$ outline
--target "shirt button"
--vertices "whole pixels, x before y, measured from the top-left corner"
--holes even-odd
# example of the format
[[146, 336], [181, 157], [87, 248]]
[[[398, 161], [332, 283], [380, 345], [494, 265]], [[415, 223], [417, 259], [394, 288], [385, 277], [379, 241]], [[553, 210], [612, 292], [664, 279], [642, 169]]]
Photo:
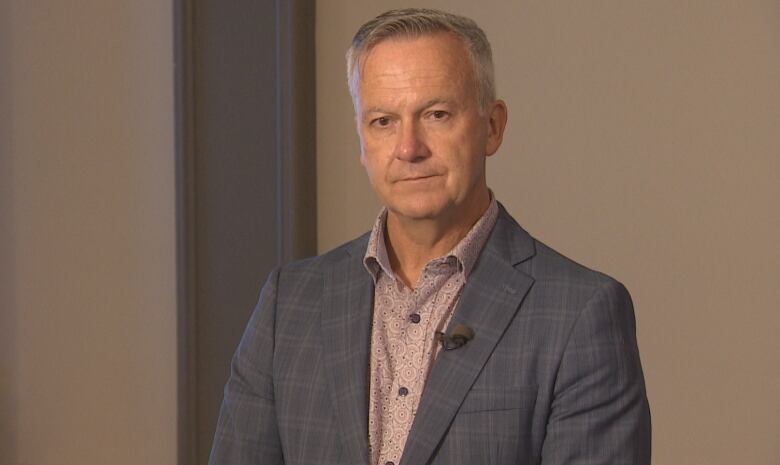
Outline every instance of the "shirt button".
[[399, 387], [398, 393], [400, 396], [404, 396], [408, 395], [409, 391], [406, 387], [401, 387], [400, 389]]
[[420, 322], [421, 318], [419, 314], [415, 313], [414, 313], [409, 316], [411, 322], [416, 324]]

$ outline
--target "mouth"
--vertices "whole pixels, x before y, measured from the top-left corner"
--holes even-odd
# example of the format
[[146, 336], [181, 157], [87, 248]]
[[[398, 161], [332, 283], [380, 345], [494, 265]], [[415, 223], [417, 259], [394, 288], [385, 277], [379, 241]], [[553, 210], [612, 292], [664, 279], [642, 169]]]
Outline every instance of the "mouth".
[[399, 182], [407, 182], [422, 181], [430, 179], [439, 176], [435, 174], [431, 174], [429, 175], [420, 175], [412, 176], [400, 179], [399, 178]]

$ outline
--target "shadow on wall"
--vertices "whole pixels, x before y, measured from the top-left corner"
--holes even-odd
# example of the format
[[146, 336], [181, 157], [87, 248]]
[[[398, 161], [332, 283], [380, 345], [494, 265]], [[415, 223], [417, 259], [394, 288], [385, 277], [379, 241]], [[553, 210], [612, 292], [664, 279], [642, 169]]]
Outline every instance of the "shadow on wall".
[[12, 41], [10, 2], [0, 2], [0, 77], [0, 145], [0, 381], [0, 464], [14, 464], [18, 463], [16, 434], [17, 428], [17, 384], [16, 313], [15, 303], [13, 207], [13, 185], [12, 128], [12, 84], [13, 74], [11, 69]]

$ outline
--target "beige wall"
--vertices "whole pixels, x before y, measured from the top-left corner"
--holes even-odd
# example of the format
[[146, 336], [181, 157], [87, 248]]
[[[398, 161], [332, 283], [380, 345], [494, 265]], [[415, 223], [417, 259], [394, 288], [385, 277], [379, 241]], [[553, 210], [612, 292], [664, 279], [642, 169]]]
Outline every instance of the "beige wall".
[[172, 2], [81, 0], [67, 2], [13, 0], [0, 2], [0, 241], [0, 461], [4, 465], [36, 465], [175, 464], [176, 458], [176, 340], [172, 22]]
[[[653, 415], [654, 463], [696, 465], [734, 464], [775, 465], [780, 462], [780, 243], [780, 5], [777, 1], [538, 2], [445, 0], [417, 4], [450, 9], [474, 17], [486, 30], [495, 47], [499, 92], [511, 109], [507, 136], [501, 151], [489, 161], [489, 183], [501, 201], [531, 233], [575, 259], [612, 274], [627, 284], [635, 299], [639, 338]], [[396, 1], [321, 0], [317, 3], [319, 248], [323, 251], [368, 229], [378, 207], [359, 164], [350, 103], [344, 83], [343, 52], [359, 23], [388, 8], [409, 5]]]

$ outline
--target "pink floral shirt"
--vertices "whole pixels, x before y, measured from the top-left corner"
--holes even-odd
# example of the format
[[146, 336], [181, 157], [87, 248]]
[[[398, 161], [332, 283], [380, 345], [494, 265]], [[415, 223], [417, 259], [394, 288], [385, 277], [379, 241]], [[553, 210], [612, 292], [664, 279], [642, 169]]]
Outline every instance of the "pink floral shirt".
[[369, 422], [368, 430], [371, 461], [372, 465], [399, 464], [430, 368], [440, 348], [434, 337], [436, 331], [445, 331], [464, 285], [498, 217], [498, 206], [491, 193], [491, 202], [487, 210], [467, 234], [449, 253], [426, 264], [413, 290], [409, 288], [393, 272], [387, 254], [384, 238], [387, 212], [384, 208], [375, 222], [364, 259], [365, 266], [374, 279], [375, 289], [370, 361]]

